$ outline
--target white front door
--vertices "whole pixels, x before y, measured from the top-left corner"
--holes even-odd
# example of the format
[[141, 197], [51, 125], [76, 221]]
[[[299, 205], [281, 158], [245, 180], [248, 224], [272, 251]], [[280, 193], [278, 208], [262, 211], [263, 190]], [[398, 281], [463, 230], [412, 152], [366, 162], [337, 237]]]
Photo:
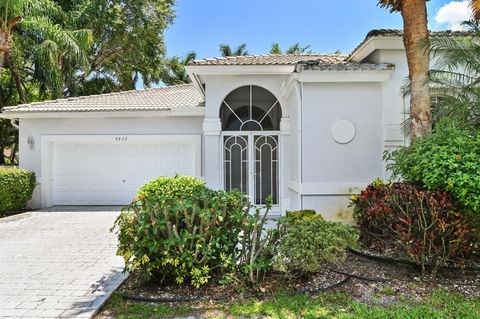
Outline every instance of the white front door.
[[251, 197], [253, 204], [260, 206], [266, 204], [266, 199], [270, 194], [272, 197], [274, 208], [278, 208], [279, 202], [279, 135], [275, 132], [224, 132], [223, 137], [224, 186], [226, 191], [239, 190], [247, 194]]

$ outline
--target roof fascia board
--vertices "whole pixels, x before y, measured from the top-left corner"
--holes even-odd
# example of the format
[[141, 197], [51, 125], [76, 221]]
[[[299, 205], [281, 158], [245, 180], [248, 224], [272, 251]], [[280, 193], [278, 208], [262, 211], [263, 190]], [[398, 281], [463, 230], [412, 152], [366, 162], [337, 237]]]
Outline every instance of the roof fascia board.
[[384, 82], [389, 80], [394, 70], [369, 70], [361, 71], [363, 70], [347, 71], [332, 71], [306, 70], [301, 72], [298, 78], [298, 82], [342, 82], [346, 83], [350, 82]]
[[358, 48], [352, 53], [348, 60], [350, 61], [361, 62], [376, 50], [405, 50], [402, 37], [388, 36], [377, 36], [371, 38], [366, 41]]
[[0, 113], [0, 118], [12, 119], [27, 118], [100, 118], [121, 118], [130, 117], [132, 118], [177, 116], [205, 116], [205, 107], [196, 107], [194, 108], [176, 108], [171, 110], [159, 111], [107, 111], [75, 112], [39, 112], [41, 111], [33, 112], [16, 112]]
[[188, 73], [197, 75], [221, 75], [244, 74], [289, 74], [294, 71], [295, 65], [191, 65], [186, 67]]

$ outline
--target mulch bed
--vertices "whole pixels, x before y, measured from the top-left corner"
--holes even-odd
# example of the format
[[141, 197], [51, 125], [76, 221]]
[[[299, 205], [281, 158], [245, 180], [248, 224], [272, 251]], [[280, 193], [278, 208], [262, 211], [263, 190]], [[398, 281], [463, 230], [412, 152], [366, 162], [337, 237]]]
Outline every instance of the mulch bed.
[[[386, 263], [382, 263], [348, 253], [347, 258], [344, 263], [335, 267], [336, 270], [360, 276], [380, 280], [378, 281], [369, 281], [352, 278], [346, 283], [334, 290], [344, 292], [349, 296], [363, 303], [387, 305], [402, 301], [406, 298], [420, 300], [435, 290], [442, 288], [452, 292], [458, 292], [472, 298], [480, 298], [480, 268], [464, 270], [454, 269], [441, 269], [435, 277], [427, 276], [423, 278], [418, 268], [410, 265]], [[300, 278], [288, 281], [272, 273], [257, 290], [220, 285], [211, 283], [198, 290], [190, 287], [174, 285], [155, 285], [142, 283], [138, 276], [133, 275], [119, 288], [119, 292], [151, 298], [199, 297], [205, 300], [227, 296], [232, 300], [240, 300], [252, 297], [268, 297], [277, 294], [283, 294], [297, 291], [321, 289], [341, 281], [345, 276], [326, 270], [310, 278]]]

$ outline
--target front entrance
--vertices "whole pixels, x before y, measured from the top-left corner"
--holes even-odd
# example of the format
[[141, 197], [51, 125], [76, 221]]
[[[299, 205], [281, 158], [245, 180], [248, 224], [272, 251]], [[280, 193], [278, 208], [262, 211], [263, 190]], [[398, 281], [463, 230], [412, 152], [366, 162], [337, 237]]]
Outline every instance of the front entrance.
[[224, 176], [224, 187], [226, 191], [239, 190], [249, 195], [255, 205], [264, 205], [268, 196], [271, 195], [274, 207], [278, 207], [279, 203], [279, 135], [274, 133], [264, 132], [233, 132], [223, 134]]
[[222, 124], [223, 183], [226, 191], [239, 190], [249, 195], [253, 204], [261, 206], [266, 204], [267, 197], [271, 195], [275, 212], [279, 212], [280, 200], [279, 173], [280, 169], [279, 154], [279, 136], [281, 113], [281, 107], [279, 101], [272, 93], [265, 89], [257, 86], [248, 85], [235, 89], [224, 99], [220, 109], [220, 117]]

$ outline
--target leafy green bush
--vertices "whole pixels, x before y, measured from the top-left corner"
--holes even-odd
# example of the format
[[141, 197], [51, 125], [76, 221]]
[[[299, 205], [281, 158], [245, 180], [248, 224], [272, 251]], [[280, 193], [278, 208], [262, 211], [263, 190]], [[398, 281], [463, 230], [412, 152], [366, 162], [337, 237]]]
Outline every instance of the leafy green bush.
[[352, 204], [354, 208], [354, 216], [360, 231], [360, 240], [366, 245], [381, 251], [387, 248], [391, 249], [398, 255], [403, 258], [414, 262], [421, 266], [423, 273], [428, 266], [433, 274], [440, 267], [450, 262], [462, 266], [474, 248], [475, 238], [475, 231], [471, 225], [470, 219], [464, 214], [458, 212], [453, 205], [449, 195], [445, 192], [435, 192], [423, 189], [410, 183], [400, 183], [384, 184], [377, 181], [370, 185], [358, 196], [352, 197]]
[[297, 211], [287, 211], [286, 216], [286, 218], [290, 221], [306, 220], [319, 219], [323, 220], [323, 217], [319, 214], [317, 214], [315, 210], [301, 210]]
[[35, 187], [36, 181], [35, 174], [31, 171], [20, 169], [0, 168], [0, 215], [1, 215], [8, 211], [19, 211], [26, 208], [26, 204], [31, 198]]
[[392, 160], [389, 168], [396, 177], [401, 176], [407, 181], [419, 183], [433, 191], [447, 191], [468, 210], [474, 213], [480, 214], [480, 132], [474, 132], [451, 129], [443, 129], [436, 131], [428, 137], [413, 142], [411, 146], [399, 149], [386, 156], [387, 160]]
[[358, 238], [357, 232], [350, 226], [341, 223], [325, 221], [321, 216], [313, 211], [301, 211], [297, 212], [289, 212], [286, 217], [280, 221], [281, 236], [278, 244], [277, 251], [273, 261], [274, 269], [283, 273], [290, 277], [305, 275], [317, 272], [329, 265], [337, 264], [343, 261], [345, 257], [347, 247], [356, 245]]
[[177, 176], [172, 178], [162, 177], [147, 184], [139, 190], [137, 199], [130, 205], [126, 207], [114, 224], [118, 229], [119, 245], [118, 254], [123, 255], [128, 272], [138, 270], [145, 279], [161, 281], [173, 279], [179, 284], [187, 283], [199, 287], [209, 281], [210, 277], [219, 277], [224, 280], [231, 279], [238, 266], [237, 261], [240, 254], [238, 247], [242, 236], [247, 238], [252, 221], [250, 214], [250, 205], [247, 197], [240, 193], [229, 193], [208, 189], [202, 181], [191, 177]]

